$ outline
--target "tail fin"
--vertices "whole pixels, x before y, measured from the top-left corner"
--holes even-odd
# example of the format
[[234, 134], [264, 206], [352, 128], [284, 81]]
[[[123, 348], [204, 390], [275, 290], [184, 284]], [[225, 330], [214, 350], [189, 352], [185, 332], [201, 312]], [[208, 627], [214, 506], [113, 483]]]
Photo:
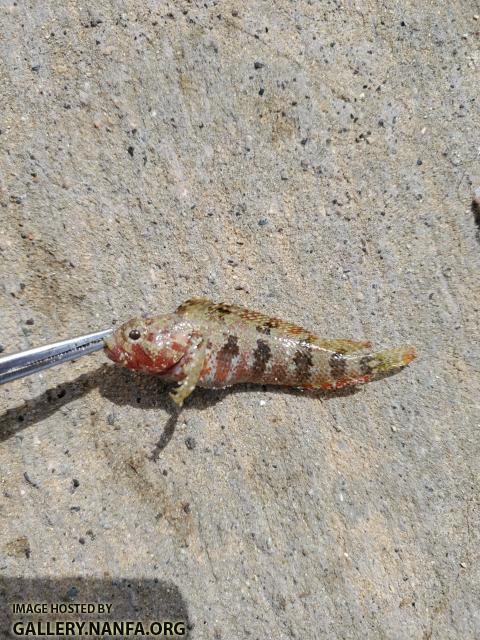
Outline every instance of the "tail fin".
[[386, 350], [381, 352], [374, 353], [364, 359], [365, 364], [365, 368], [370, 370], [373, 375], [378, 375], [387, 374], [407, 365], [416, 358], [416, 349], [412, 346], [404, 346]]
[[345, 376], [332, 383], [323, 383], [319, 388], [328, 389], [341, 389], [346, 387], [364, 384], [402, 368], [410, 363], [416, 356], [416, 349], [412, 346], [403, 346], [361, 356], [355, 356], [350, 360], [351, 364], [348, 371]]

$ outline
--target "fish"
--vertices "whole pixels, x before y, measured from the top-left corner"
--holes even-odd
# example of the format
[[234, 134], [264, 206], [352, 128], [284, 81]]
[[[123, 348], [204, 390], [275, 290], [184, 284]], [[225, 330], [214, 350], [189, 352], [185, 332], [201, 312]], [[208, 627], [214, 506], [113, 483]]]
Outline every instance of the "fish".
[[414, 346], [402, 346], [380, 351], [371, 351], [372, 343], [366, 340], [336, 339], [322, 338], [296, 324], [233, 304], [216, 303], [204, 298], [192, 298], [181, 304], [173, 313], [161, 315], [134, 318], [124, 323], [105, 340], [105, 354], [114, 362], [126, 368], [158, 375], [165, 381], [180, 383], [170, 395], [180, 407], [197, 386], [208, 388], [222, 388], [241, 383], [255, 383], [265, 385], [279, 385], [309, 390], [333, 391], [366, 383], [405, 367], [417, 356]]

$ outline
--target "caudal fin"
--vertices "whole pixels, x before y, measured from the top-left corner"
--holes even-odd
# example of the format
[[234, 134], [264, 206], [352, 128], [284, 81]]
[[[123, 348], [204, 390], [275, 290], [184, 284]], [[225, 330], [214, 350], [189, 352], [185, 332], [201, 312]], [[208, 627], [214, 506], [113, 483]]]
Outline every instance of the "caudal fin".
[[365, 368], [371, 369], [371, 373], [379, 375], [387, 374], [405, 366], [406, 366], [415, 359], [417, 354], [414, 346], [403, 346], [371, 354], [371, 355], [364, 359]]

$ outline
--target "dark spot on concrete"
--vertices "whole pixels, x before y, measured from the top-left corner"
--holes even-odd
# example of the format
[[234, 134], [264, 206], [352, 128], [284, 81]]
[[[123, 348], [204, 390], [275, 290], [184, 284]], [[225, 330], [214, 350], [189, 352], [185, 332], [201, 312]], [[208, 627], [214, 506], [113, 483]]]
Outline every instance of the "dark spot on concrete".
[[84, 543], [86, 542], [84, 537], [80, 537], [79, 539], [79, 543], [82, 545], [86, 544]]
[[339, 352], [336, 352], [331, 355], [329, 362], [329, 365], [331, 370], [331, 374], [334, 379], [340, 379], [344, 377], [346, 372], [347, 365], [345, 357]]
[[26, 536], [22, 536], [4, 544], [4, 548], [7, 555], [11, 557], [15, 557], [19, 558], [25, 556], [28, 560], [31, 555], [31, 551], [29, 541]]
[[254, 64], [254, 69], [258, 70], [264, 67], [264, 63], [258, 62], [260, 61], [255, 61]]
[[5, 349], [4, 345], [0, 344], [0, 353], [2, 353]]
[[35, 482], [31, 480], [27, 472], [24, 472], [24, 478], [28, 484], [38, 489], [39, 487], [39, 485]]
[[188, 450], [194, 450], [196, 447], [196, 441], [193, 437], [189, 436], [190, 437], [185, 438], [185, 444]]
[[263, 87], [259, 89], [258, 94], [259, 96], [263, 96], [265, 91], [265, 90]]
[[254, 358], [253, 369], [254, 373], [259, 376], [263, 374], [266, 368], [267, 363], [271, 358], [271, 349], [268, 343], [265, 340], [259, 339], [257, 341], [257, 347], [253, 353]]
[[310, 371], [313, 365], [312, 355], [309, 347], [305, 346], [304, 348], [297, 350], [295, 354], [294, 361], [296, 368], [296, 374], [299, 380], [303, 382], [308, 380], [310, 376], [311, 371]]
[[127, 149], [127, 151], [132, 158], [134, 154], [134, 147], [130, 145]]
[[471, 209], [474, 219], [475, 226], [476, 225], [478, 230], [477, 233], [477, 238], [480, 242], [480, 201], [477, 201], [477, 199], [472, 200]]
[[74, 488], [78, 488], [80, 485], [80, 483], [78, 479], [73, 479], [72, 482], [72, 484]]
[[261, 226], [266, 226], [268, 224], [268, 220], [264, 218], [258, 221], [258, 225]]
[[26, 325], [27, 325], [31, 326], [34, 325], [34, 319], [32, 318], [30, 318], [26, 320]]
[[75, 586], [71, 586], [68, 590], [66, 595], [67, 597], [67, 599], [73, 599], [77, 597], [79, 592], [79, 589]]

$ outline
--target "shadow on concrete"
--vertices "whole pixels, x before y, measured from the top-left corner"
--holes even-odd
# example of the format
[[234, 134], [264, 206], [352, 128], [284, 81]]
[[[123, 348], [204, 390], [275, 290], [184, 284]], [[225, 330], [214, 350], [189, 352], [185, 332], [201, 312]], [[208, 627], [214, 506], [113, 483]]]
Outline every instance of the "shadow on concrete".
[[475, 200], [473, 200], [471, 206], [471, 210], [473, 214], [475, 225], [476, 223], [477, 229], [477, 239], [480, 243], [480, 203]]
[[[158, 408], [168, 412], [170, 416], [165, 424], [163, 432], [151, 456], [153, 460], [157, 460], [159, 454], [169, 443], [173, 435], [181, 411], [168, 396], [167, 391], [172, 387], [155, 376], [125, 369], [105, 363], [95, 371], [82, 375], [72, 381], [54, 387], [16, 407], [9, 409], [0, 416], [0, 443], [16, 433], [45, 419], [69, 403], [88, 394], [94, 389], [98, 389], [101, 395], [118, 405], [129, 405], [142, 409]], [[353, 387], [331, 392], [312, 391], [265, 385], [243, 384], [224, 389], [205, 389], [197, 388], [185, 404], [190, 409], [203, 410], [221, 401], [229, 394], [250, 392], [260, 388], [269, 393], [287, 394], [326, 400], [334, 398], [350, 396], [358, 392], [358, 388]]]
[[[191, 638], [192, 625], [189, 620], [188, 608], [177, 586], [171, 582], [155, 579], [101, 579], [76, 577], [68, 578], [12, 578], [0, 577], [0, 638], [13, 638], [19, 636], [18, 632], [25, 628], [27, 622], [43, 623], [42, 631], [47, 631], [47, 620], [51, 625], [57, 621], [78, 621], [88, 623], [98, 621], [104, 621], [111, 624], [115, 621], [139, 621], [148, 626], [152, 622], [162, 623], [161, 634], [159, 625], [152, 626], [148, 637], [176, 637]], [[43, 603], [47, 612], [31, 613], [14, 612], [13, 606], [18, 603]], [[176, 629], [177, 635], [164, 634], [166, 621], [179, 623], [172, 630]], [[89, 607], [90, 611], [82, 613], [76, 608], [81, 604], [95, 604], [95, 608]], [[106, 638], [115, 637], [107, 629], [107, 633], [98, 635]], [[147, 637], [147, 635], [130, 633], [129, 637]], [[85, 635], [86, 625], [80, 634], [76, 626], [77, 637]], [[110, 612], [106, 607], [102, 609], [98, 604], [111, 605]], [[12, 627], [17, 622], [17, 634], [13, 634]], [[32, 638], [42, 634], [30, 634]], [[128, 637], [121, 635], [117, 633], [116, 637]], [[98, 637], [93, 632], [90, 637]]]

